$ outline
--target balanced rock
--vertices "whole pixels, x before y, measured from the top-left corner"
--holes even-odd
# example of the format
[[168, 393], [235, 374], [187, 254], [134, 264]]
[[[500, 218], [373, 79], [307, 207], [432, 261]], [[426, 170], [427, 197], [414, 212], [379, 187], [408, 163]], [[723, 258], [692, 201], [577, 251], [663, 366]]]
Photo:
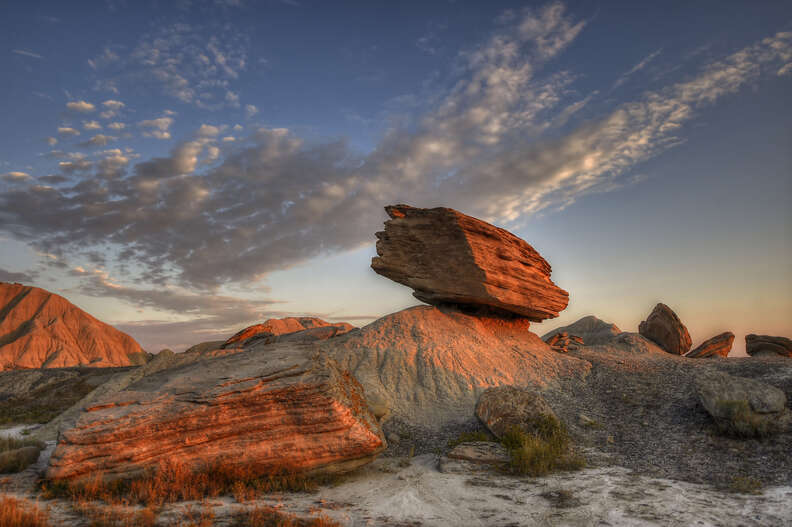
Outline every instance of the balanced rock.
[[422, 209], [403, 205], [385, 207], [391, 220], [385, 222], [385, 231], [376, 233], [378, 257], [372, 258], [371, 267], [375, 272], [414, 289], [414, 297], [432, 305], [447, 304], [467, 306], [497, 313], [518, 315], [533, 321], [555, 318], [568, 305], [568, 293], [555, 285], [550, 279], [551, 267], [529, 244], [505, 230], [449, 208]]
[[771, 336], [750, 334], [746, 336], [746, 350], [747, 354], [752, 356], [757, 355], [774, 354], [786, 357], [792, 357], [792, 339], [778, 336]]
[[790, 414], [785, 393], [780, 389], [753, 379], [731, 376], [725, 373], [714, 371], [706, 371], [695, 378], [695, 387], [701, 403], [722, 431], [745, 437], [762, 436], [782, 431], [788, 427], [790, 420]]
[[653, 341], [666, 351], [673, 354], [682, 355], [690, 350], [692, 343], [690, 336], [687, 329], [673, 310], [663, 303], [658, 303], [645, 321], [641, 322], [639, 326], [639, 334]]
[[727, 357], [732, 347], [735, 336], [732, 332], [724, 332], [705, 341], [697, 347], [686, 354], [685, 357], [695, 358], [718, 357]]
[[104, 367], [138, 365], [147, 362], [148, 356], [133, 338], [100, 321], [78, 308], [62, 297], [42, 289], [23, 285], [0, 282], [0, 370], [32, 368], [55, 368], [81, 366]]
[[476, 415], [496, 437], [501, 438], [512, 428], [516, 427], [528, 433], [535, 433], [537, 428], [545, 418], [549, 417], [555, 419], [555, 414], [552, 409], [539, 393], [531, 390], [510, 386], [502, 386], [489, 389], [483, 392], [476, 407]]
[[310, 317], [287, 317], [279, 319], [269, 319], [263, 323], [250, 326], [240, 331], [224, 342], [220, 348], [225, 349], [239, 347], [245, 347], [262, 342], [271, 343], [277, 341], [275, 337], [315, 329], [325, 328], [329, 329], [305, 333], [302, 340], [323, 340], [349, 331], [355, 327], [345, 322], [339, 323], [330, 323], [318, 318]]
[[620, 334], [621, 330], [615, 325], [601, 320], [593, 315], [589, 315], [580, 319], [572, 324], [558, 328], [543, 335], [542, 338], [547, 342], [554, 335], [560, 333], [565, 333], [578, 336], [584, 340], [586, 346], [600, 345], [609, 343], [612, 339]]
[[335, 361], [320, 353], [313, 346], [288, 343], [254, 347], [245, 351], [172, 368], [144, 377], [126, 389], [97, 400], [83, 411], [74, 427], [62, 433], [50, 462], [48, 478], [73, 480], [100, 474], [107, 480], [134, 477], [167, 461], [193, 470], [218, 463], [232, 468], [241, 466], [262, 474], [285, 470], [294, 473], [333, 473], [347, 471], [371, 461], [386, 445], [381, 429], [365, 403], [360, 386], [350, 374], [341, 370]]

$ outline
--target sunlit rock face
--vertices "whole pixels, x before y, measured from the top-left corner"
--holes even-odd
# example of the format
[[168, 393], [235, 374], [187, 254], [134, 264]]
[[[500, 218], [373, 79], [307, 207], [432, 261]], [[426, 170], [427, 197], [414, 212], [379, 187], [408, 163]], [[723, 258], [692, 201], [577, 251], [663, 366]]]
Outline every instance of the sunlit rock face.
[[746, 336], [746, 352], [750, 355], [777, 355], [792, 358], [792, 339], [778, 336], [772, 336], [750, 334]]
[[691, 358], [723, 357], [727, 357], [732, 347], [735, 336], [732, 332], [724, 332], [705, 341], [694, 349], [687, 353], [685, 356]]
[[361, 387], [352, 376], [340, 370], [335, 361], [317, 352], [313, 346], [298, 344], [259, 345], [246, 351], [173, 368], [148, 376], [124, 390], [97, 401], [83, 411], [75, 427], [63, 433], [51, 459], [48, 476], [55, 479], [78, 479], [100, 473], [107, 480], [133, 477], [166, 461], [197, 468], [218, 463], [234, 467], [251, 467], [262, 473], [283, 470], [299, 473], [334, 473], [353, 469], [372, 460], [386, 445], [378, 423], [363, 400]]
[[[269, 319], [263, 323], [250, 326], [240, 331], [223, 343], [221, 349], [245, 347], [262, 342], [272, 343], [279, 339], [273, 338], [309, 330], [314, 330], [303, 334], [304, 340], [321, 340], [350, 331], [354, 326], [345, 322], [337, 323], [331, 323], [315, 317], [288, 317], [279, 319]], [[324, 330], [318, 328], [329, 328]]]
[[572, 324], [555, 329], [543, 335], [541, 338], [547, 342], [556, 334], [566, 333], [569, 335], [579, 336], [587, 346], [606, 344], [610, 342], [621, 333], [621, 330], [614, 324], [600, 320], [597, 316], [590, 315], [580, 319]]
[[414, 289], [414, 296], [420, 300], [433, 305], [450, 304], [480, 308], [496, 313], [518, 315], [537, 322], [558, 316], [568, 303], [568, 293], [555, 285], [550, 279], [551, 267], [529, 244], [505, 230], [449, 208], [422, 209], [403, 205], [385, 207], [391, 219], [385, 223], [385, 231], [376, 233], [378, 257], [372, 259], [371, 267], [375, 272]]
[[147, 355], [133, 338], [98, 320], [75, 306], [62, 297], [39, 288], [9, 283], [0, 282], [0, 370], [27, 368], [50, 368], [89, 365], [95, 367], [125, 366], [146, 363]]
[[690, 350], [692, 343], [691, 338], [687, 329], [673, 310], [663, 303], [658, 303], [645, 321], [642, 321], [639, 326], [639, 334], [656, 343], [667, 352], [678, 355], [682, 355], [686, 353]]

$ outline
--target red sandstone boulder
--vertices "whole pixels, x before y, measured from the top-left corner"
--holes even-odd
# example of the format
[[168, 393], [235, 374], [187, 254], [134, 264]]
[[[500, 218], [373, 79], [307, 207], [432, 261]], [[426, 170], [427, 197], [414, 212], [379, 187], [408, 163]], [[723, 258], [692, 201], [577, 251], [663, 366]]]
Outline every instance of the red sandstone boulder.
[[375, 272], [414, 289], [414, 297], [432, 305], [447, 304], [471, 306], [498, 313], [514, 314], [536, 321], [557, 317], [568, 304], [568, 293], [558, 287], [550, 280], [551, 266], [529, 244], [505, 230], [448, 208], [421, 209], [404, 205], [386, 206], [386, 211], [392, 219], [385, 222], [385, 231], [376, 233], [378, 257], [372, 258], [371, 267]]
[[309, 345], [287, 343], [254, 347], [245, 351], [168, 369], [145, 377], [121, 391], [96, 400], [82, 412], [75, 427], [62, 433], [50, 462], [48, 478], [73, 480], [100, 475], [107, 480], [131, 478], [168, 461], [194, 470], [220, 463], [232, 468], [246, 467], [262, 474], [285, 470], [295, 473], [333, 473], [347, 471], [371, 461], [386, 445], [381, 429], [362, 397], [362, 388], [349, 373], [341, 370], [336, 362]]
[[263, 323], [250, 326], [237, 333], [222, 344], [221, 349], [240, 347], [245, 347], [262, 342], [271, 343], [277, 341], [275, 337], [322, 328], [330, 328], [328, 329], [303, 333], [303, 340], [321, 340], [342, 334], [355, 328], [350, 324], [343, 322], [334, 324], [315, 317], [287, 317], [280, 319], [269, 319]]
[[42, 289], [23, 285], [0, 282], [0, 371], [4, 370], [28, 368], [54, 368], [78, 366], [106, 367], [144, 364], [149, 357], [133, 338], [100, 321], [78, 308], [62, 297]]
[[735, 336], [732, 332], [725, 332], [705, 341], [697, 347], [686, 354], [685, 357], [695, 358], [718, 357], [727, 357], [732, 347]]
[[786, 337], [750, 334], [746, 336], [746, 352], [750, 355], [774, 354], [786, 357], [792, 357], [792, 339]]
[[641, 322], [639, 326], [639, 334], [656, 343], [667, 352], [678, 355], [682, 355], [690, 350], [692, 343], [691, 338], [687, 329], [676, 314], [666, 305], [662, 303], [658, 303], [645, 321]]

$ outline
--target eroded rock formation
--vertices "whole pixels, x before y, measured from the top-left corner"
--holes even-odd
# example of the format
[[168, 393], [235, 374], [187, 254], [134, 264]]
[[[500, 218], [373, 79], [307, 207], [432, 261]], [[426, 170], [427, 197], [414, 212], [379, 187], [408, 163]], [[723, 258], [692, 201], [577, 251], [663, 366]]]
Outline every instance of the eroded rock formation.
[[237, 333], [222, 344], [220, 348], [225, 349], [237, 347], [245, 347], [262, 342], [271, 343], [276, 341], [275, 337], [301, 332], [308, 330], [315, 330], [304, 334], [302, 340], [308, 341], [315, 340], [323, 340], [349, 331], [355, 327], [345, 322], [337, 323], [331, 323], [315, 317], [288, 317], [279, 319], [269, 319], [263, 323], [250, 326]]
[[76, 479], [100, 472], [108, 480], [132, 477], [164, 461], [173, 462], [192, 468], [220, 463], [233, 467], [248, 467], [263, 473], [280, 470], [302, 473], [343, 472], [369, 462], [386, 446], [378, 423], [365, 404], [359, 384], [335, 362], [309, 345], [277, 344], [254, 347], [245, 351], [165, 370], [143, 378], [126, 389], [95, 401], [81, 413], [75, 427], [62, 433], [51, 460], [47, 476], [56, 479]]
[[792, 357], [792, 339], [778, 336], [771, 336], [750, 334], [746, 336], [746, 352], [750, 355], [773, 354], [788, 357]]
[[536, 433], [538, 425], [542, 423], [545, 418], [557, 419], [552, 409], [539, 393], [531, 390], [510, 386], [502, 386], [489, 389], [483, 392], [476, 407], [476, 415], [496, 437], [502, 438], [511, 428], [515, 427], [527, 433]]
[[593, 315], [589, 315], [580, 319], [572, 324], [558, 328], [549, 332], [542, 336], [543, 340], [548, 341], [554, 334], [565, 333], [581, 337], [587, 346], [606, 344], [621, 333], [621, 330], [614, 324], [603, 321]]
[[62, 297], [39, 288], [0, 282], [0, 370], [28, 368], [51, 368], [87, 365], [94, 367], [125, 366], [145, 363], [148, 356], [133, 338], [98, 320], [75, 306]]
[[697, 347], [686, 354], [685, 357], [695, 358], [718, 357], [727, 357], [732, 347], [735, 336], [732, 332], [724, 332], [705, 341]]
[[575, 335], [570, 335], [566, 332], [562, 332], [560, 333], [555, 333], [546, 340], [553, 350], [558, 352], [565, 353], [572, 351], [576, 351], [584, 345], [584, 339]]
[[451, 304], [476, 307], [496, 312], [519, 315], [533, 321], [555, 318], [568, 305], [568, 293], [555, 285], [550, 279], [551, 267], [529, 244], [505, 230], [449, 208], [422, 209], [403, 205], [385, 207], [391, 219], [385, 222], [385, 231], [376, 233], [378, 257], [372, 259], [371, 267], [375, 272], [414, 289], [414, 296], [430, 305]]
[[639, 326], [639, 334], [655, 342], [667, 352], [678, 355], [682, 355], [686, 353], [690, 350], [692, 343], [691, 338], [687, 329], [673, 310], [663, 303], [658, 303], [645, 321], [641, 322]]

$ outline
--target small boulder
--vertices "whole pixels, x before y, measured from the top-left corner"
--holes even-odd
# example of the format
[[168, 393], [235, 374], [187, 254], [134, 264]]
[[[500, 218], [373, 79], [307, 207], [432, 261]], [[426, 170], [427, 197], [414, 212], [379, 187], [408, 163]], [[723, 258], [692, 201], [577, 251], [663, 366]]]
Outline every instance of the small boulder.
[[639, 334], [653, 341], [670, 354], [682, 355], [690, 350], [692, 343], [691, 338], [687, 329], [673, 310], [663, 303], [658, 303], [645, 321], [641, 322], [639, 326]]
[[735, 336], [732, 332], [724, 332], [705, 341], [697, 347], [684, 355], [690, 358], [723, 357], [727, 357], [732, 347]]
[[792, 339], [786, 337], [750, 334], [746, 336], [746, 350], [747, 354], [752, 356], [757, 355], [771, 355], [773, 354], [792, 358]]
[[702, 404], [722, 432], [743, 437], [759, 437], [783, 431], [789, 425], [790, 417], [786, 396], [783, 391], [773, 386], [751, 379], [731, 376], [725, 373], [714, 371], [709, 371], [698, 375], [695, 379], [696, 392]]
[[561, 327], [547, 333], [542, 337], [546, 342], [555, 334], [565, 333], [581, 337], [587, 346], [599, 345], [608, 343], [621, 333], [621, 330], [614, 324], [603, 321], [592, 315], [590, 315], [582, 318], [570, 325]]
[[570, 335], [564, 331], [560, 333], [555, 333], [546, 340], [547, 344], [550, 345], [553, 350], [562, 353], [566, 353], [570, 351], [575, 351], [584, 345], [584, 339], [575, 335]]
[[487, 389], [481, 394], [476, 409], [476, 415], [497, 438], [502, 438], [508, 430], [515, 426], [527, 433], [537, 433], [536, 427], [548, 418], [557, 419], [552, 409], [539, 393], [527, 389], [510, 386], [501, 386]]

